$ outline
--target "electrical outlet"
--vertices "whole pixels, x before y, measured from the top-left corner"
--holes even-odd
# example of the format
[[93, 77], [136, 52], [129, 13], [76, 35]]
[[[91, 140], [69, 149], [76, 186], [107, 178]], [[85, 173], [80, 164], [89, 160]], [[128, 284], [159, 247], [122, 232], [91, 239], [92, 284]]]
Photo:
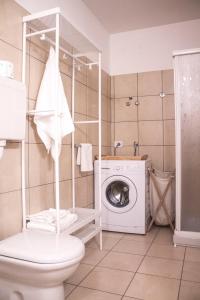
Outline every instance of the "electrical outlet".
[[117, 148], [123, 147], [123, 141], [114, 141], [114, 147]]

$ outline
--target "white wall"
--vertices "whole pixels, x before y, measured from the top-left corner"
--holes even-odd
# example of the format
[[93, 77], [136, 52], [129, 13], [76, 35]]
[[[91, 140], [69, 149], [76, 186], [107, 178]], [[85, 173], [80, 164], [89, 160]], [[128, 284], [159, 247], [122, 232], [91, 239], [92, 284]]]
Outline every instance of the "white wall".
[[102, 66], [105, 71], [109, 72], [109, 35], [107, 32], [97, 19], [84, 3], [80, 0], [36, 0], [14, 0], [19, 4], [25, 8], [25, 9], [31, 13], [34, 13], [39, 11], [48, 9], [56, 7], [60, 7], [64, 15], [69, 22], [95, 45], [99, 49], [102, 51]]
[[191, 21], [144, 29], [115, 34], [111, 35], [110, 44], [110, 71], [111, 75], [125, 74], [172, 68], [172, 52], [176, 50], [194, 48], [200, 48], [200, 19]]

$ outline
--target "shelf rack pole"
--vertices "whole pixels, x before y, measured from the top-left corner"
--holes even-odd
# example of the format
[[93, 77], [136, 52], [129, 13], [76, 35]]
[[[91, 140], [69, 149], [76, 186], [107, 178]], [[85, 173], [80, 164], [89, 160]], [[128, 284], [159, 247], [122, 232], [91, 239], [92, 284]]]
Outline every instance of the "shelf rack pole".
[[[75, 152], [75, 134], [73, 130], [72, 135], [72, 196], [73, 212], [75, 209], [75, 189]], [[73, 57], [72, 66], [72, 117], [73, 123], [75, 120], [75, 60]]]
[[[59, 180], [59, 158], [58, 139], [58, 135], [60, 130], [58, 112], [58, 103], [55, 112], [55, 118], [56, 124], [55, 128], [56, 132], [55, 147], [55, 162], [54, 166], [55, 170], [55, 188], [56, 208], [56, 233], [59, 234], [60, 232], [60, 216], [59, 218], [60, 212], [60, 199]], [[56, 13], [56, 22], [55, 41], [56, 41], [55, 46], [56, 58], [57, 68], [56, 72], [59, 72], [59, 17], [60, 17], [59, 13]], [[54, 83], [58, 86], [57, 84], [58, 82]], [[58, 73], [57, 76], [58, 78]]]
[[[26, 189], [25, 191], [26, 186], [25, 161], [25, 140], [22, 140], [21, 160], [21, 183], [22, 201], [22, 227], [23, 231], [26, 230]], [[23, 22], [23, 44], [22, 63], [22, 81], [24, 85], [26, 82], [26, 36], [27, 26], [26, 22]]]
[[[99, 64], [98, 73], [98, 100], [99, 120], [98, 129], [99, 147], [99, 179], [98, 186], [99, 184], [99, 208], [100, 212], [99, 223], [100, 228], [102, 227], [101, 212], [101, 157], [102, 153], [101, 149], [102, 139], [102, 135], [101, 118], [102, 120], [101, 111], [101, 52], [99, 52], [98, 57]], [[102, 230], [101, 228], [99, 235], [100, 250], [102, 250]]]

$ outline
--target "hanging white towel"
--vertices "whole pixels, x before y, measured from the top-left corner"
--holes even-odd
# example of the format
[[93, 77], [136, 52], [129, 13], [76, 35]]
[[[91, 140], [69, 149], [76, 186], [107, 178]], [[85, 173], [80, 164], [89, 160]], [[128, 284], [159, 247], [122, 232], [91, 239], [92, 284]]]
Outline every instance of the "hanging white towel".
[[55, 50], [51, 46], [49, 55], [37, 98], [36, 111], [45, 111], [50, 110], [54, 111], [57, 110], [58, 114], [58, 122], [55, 115], [47, 113], [41, 114], [35, 114], [34, 122], [37, 126], [37, 130], [38, 134], [45, 145], [48, 152], [51, 150], [52, 157], [53, 157], [55, 161], [55, 148], [56, 136], [58, 143], [58, 154], [60, 155], [62, 139], [64, 136], [74, 131], [74, 127], [68, 106], [67, 101], [64, 90], [61, 77], [57, 63]]
[[80, 165], [81, 172], [85, 172], [92, 171], [93, 169], [92, 149], [92, 145], [90, 144], [85, 143], [81, 143], [79, 147], [78, 146], [77, 159], [77, 165]]

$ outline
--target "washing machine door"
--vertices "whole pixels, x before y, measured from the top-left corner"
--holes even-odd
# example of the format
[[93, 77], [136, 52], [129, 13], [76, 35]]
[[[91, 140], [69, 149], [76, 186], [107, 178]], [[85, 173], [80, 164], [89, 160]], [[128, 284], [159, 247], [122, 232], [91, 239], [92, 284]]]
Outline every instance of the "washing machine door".
[[120, 175], [121, 176], [114, 175], [109, 177], [103, 182], [102, 189], [102, 201], [104, 206], [111, 211], [115, 212], [116, 213], [124, 213], [132, 209], [136, 203], [137, 201], [137, 192], [135, 184], [128, 177]]

